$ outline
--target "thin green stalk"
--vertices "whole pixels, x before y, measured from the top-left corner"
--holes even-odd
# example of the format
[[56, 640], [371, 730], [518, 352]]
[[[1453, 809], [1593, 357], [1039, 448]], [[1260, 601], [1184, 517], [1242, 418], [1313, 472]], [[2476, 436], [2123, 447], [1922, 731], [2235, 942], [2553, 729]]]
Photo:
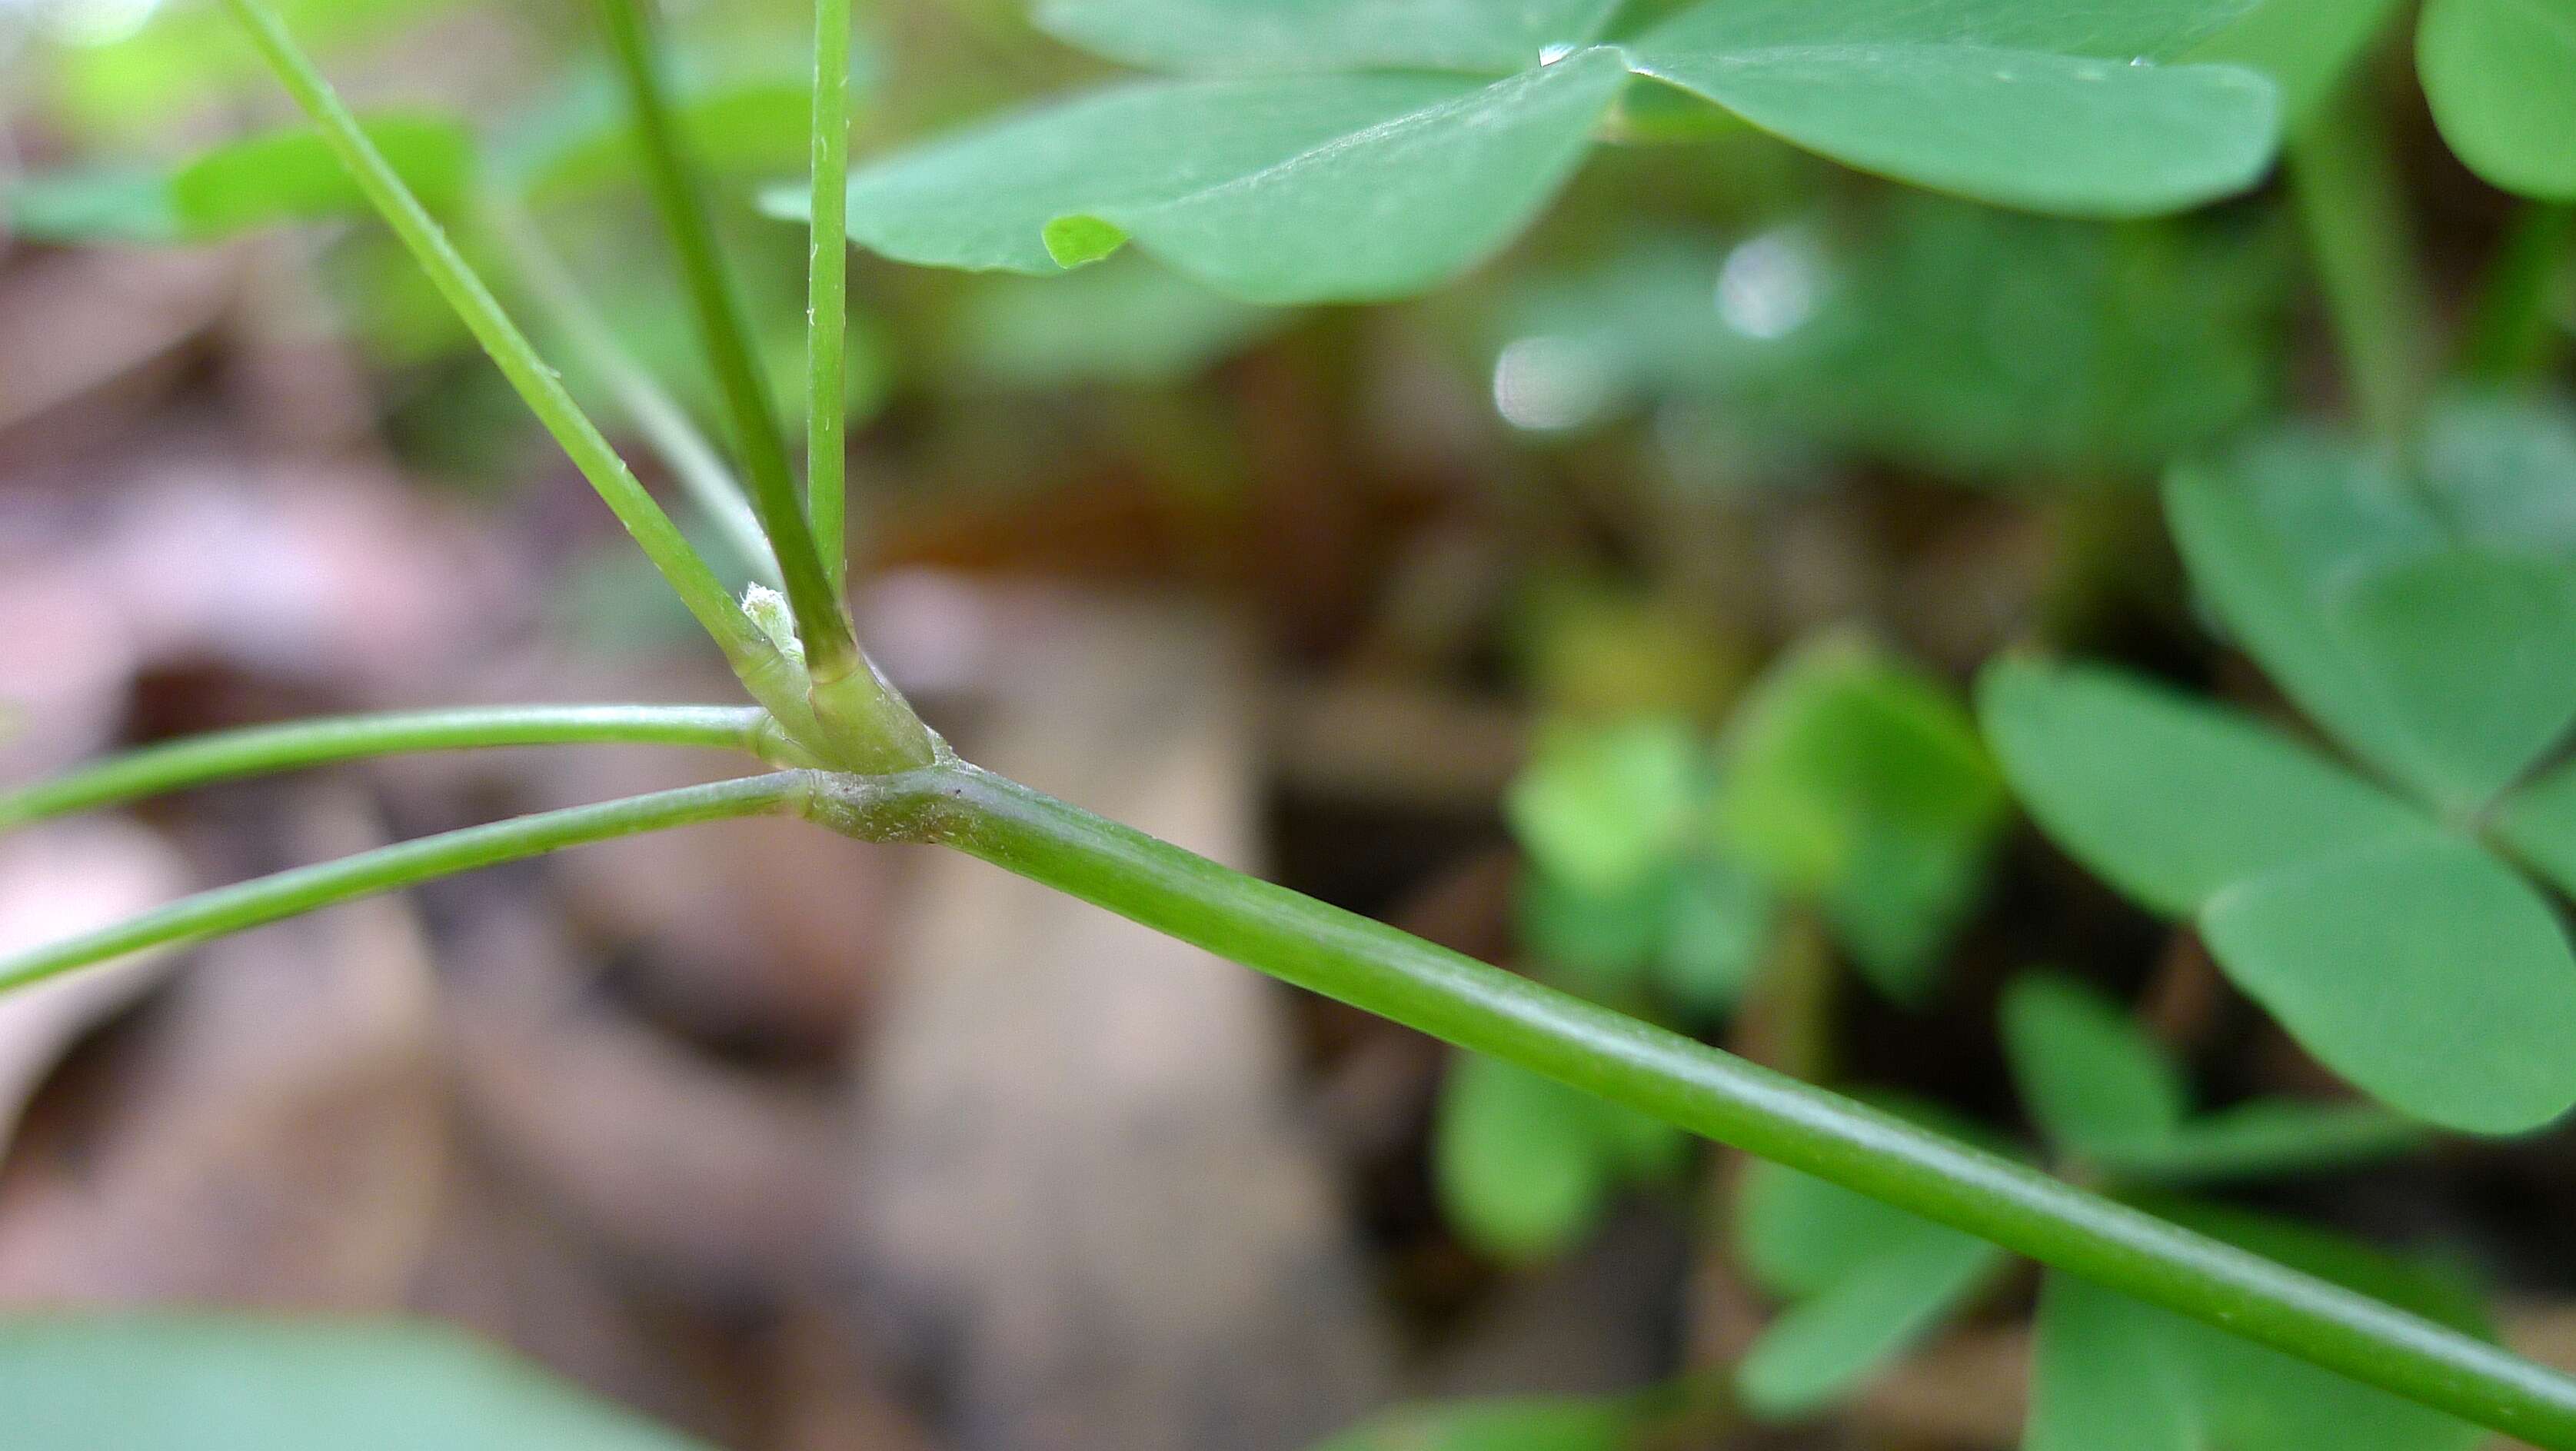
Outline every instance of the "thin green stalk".
[[858, 651], [850, 624], [817, 549], [814, 533], [800, 502], [768, 382], [756, 359], [742, 307], [725, 270], [703, 196], [685, 154], [647, 7], [652, 0], [599, 0], [612, 54], [633, 110], [647, 181], [675, 251], [706, 355], [726, 405], [753, 508], [771, 542], [812, 676], [833, 680], [851, 671]]
[[2417, 283], [2403, 193], [2380, 119], [2360, 85], [2350, 84], [2290, 138], [2285, 155], [2289, 189], [2310, 248], [2354, 402], [2365, 427], [2384, 442], [2400, 446], [2408, 434], [2428, 379], [2428, 305]]
[[115, 926], [0, 960], [0, 992], [154, 947], [178, 945], [234, 933], [371, 895], [580, 845], [711, 821], [790, 812], [800, 807], [820, 779], [815, 773], [799, 771], [745, 778], [542, 814], [446, 833], [191, 896]]
[[809, 366], [807, 495], [813, 532], [822, 549], [826, 573], [836, 594], [846, 589], [848, 571], [845, 422], [848, 246], [846, 208], [849, 125], [849, 66], [853, 35], [851, 0], [816, 0], [815, 45], [811, 151], [812, 189], [809, 240], [808, 362]]
[[226, 0], [239, 23], [295, 101], [317, 125], [347, 171], [530, 408], [596, 490], [718, 646], [750, 693], [804, 741], [820, 737], [804, 695], [802, 676], [762, 634], [582, 411], [444, 232], [382, 155], [265, 0]]
[[773, 759], [797, 754], [765, 711], [757, 707], [534, 706], [437, 710], [317, 719], [226, 732], [139, 750], [15, 792], [0, 793], [0, 832], [59, 816], [225, 781], [366, 758], [427, 751], [587, 743], [631, 743], [736, 750]]
[[2523, 203], [2506, 235], [2482, 289], [2465, 344], [2464, 370], [2474, 377], [2503, 383], [2545, 376], [2565, 350], [2566, 337], [2552, 311], [2565, 280], [2572, 251], [2576, 251], [2576, 205], [2531, 201]]
[[479, 204], [491, 233], [509, 254], [522, 286], [619, 402], [633, 427], [662, 459], [689, 498], [726, 539], [752, 576], [774, 587], [780, 580], [776, 560], [739, 482], [679, 404], [624, 349], [544, 239], [526, 208], [499, 188], [489, 188]]
[[944, 843], [1217, 954], [1465, 1048], [1493, 1055], [1712, 1138], [1893, 1204], [2144, 1300], [2553, 1451], [2576, 1451], [2576, 1381], [2424, 1319], [2266, 1260], [1734, 1056], [1270, 884], [962, 764], [872, 781], [827, 780], [808, 814], [853, 836]]

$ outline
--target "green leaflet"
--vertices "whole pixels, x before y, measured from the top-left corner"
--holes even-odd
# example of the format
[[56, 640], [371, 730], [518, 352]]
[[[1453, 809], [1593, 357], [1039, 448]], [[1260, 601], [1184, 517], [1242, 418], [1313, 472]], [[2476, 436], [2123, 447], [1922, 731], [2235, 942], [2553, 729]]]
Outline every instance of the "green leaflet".
[[2292, 130], [2313, 113], [2356, 64], [2379, 29], [2395, 11], [2397, 0], [2262, 0], [2239, 21], [2188, 51], [2186, 60], [2246, 65], [2268, 74], [2280, 88], [2286, 121]]
[[2021, 1451], [2199, 1451], [2202, 1441], [2187, 1372], [2162, 1313], [2070, 1276], [2052, 1273], [2045, 1278], [2035, 1322], [2031, 1399]]
[[[181, 243], [217, 240], [270, 225], [365, 213], [367, 203], [318, 131], [299, 125], [228, 143], [164, 168], [116, 168], [37, 175], [0, 191], [10, 229], [32, 239], [55, 242]], [[366, 119], [364, 129], [406, 181], [431, 207], [451, 206], [462, 196], [473, 171], [474, 149], [470, 133], [454, 118], [416, 113], [385, 113]]]
[[2500, 188], [2550, 200], [2576, 200], [2576, 0], [2430, 0], [2423, 10], [2418, 36], [2418, 63], [2424, 88], [2445, 140], [2469, 167]]
[[7, 1404], [12, 1451], [338, 1451], [361, 1445], [388, 1451], [691, 1451], [701, 1444], [593, 1400], [502, 1353], [443, 1328], [403, 1323], [204, 1314], [122, 1316], [32, 1316], [0, 1321], [0, 1404]]
[[[2239, 0], [2160, 0], [2132, 5], [1880, 0], [1837, 7], [1713, 0], [1634, 36], [1593, 44], [1612, 6], [1587, 0], [1494, 5], [1461, 0], [1055, 0], [1039, 18], [1073, 43], [1143, 64], [1225, 78], [1136, 83], [1046, 105], [857, 169], [849, 201], [857, 242], [908, 263], [1045, 273], [1095, 260], [1130, 240], [1204, 282], [1249, 300], [1279, 303], [1377, 299], [1421, 291], [1458, 275], [1508, 243], [1566, 180], [1635, 74], [1651, 75], [1816, 151], [1899, 179], [2007, 204], [2087, 216], [2126, 216], [2182, 208], [2248, 187], [2268, 165], [2280, 129], [2271, 83], [2244, 68], [2166, 63], [2244, 8]], [[769, 199], [773, 212], [796, 216], [802, 200], [784, 189]]]
[[1989, 736], [2032, 816], [2079, 858], [2143, 903], [2174, 916], [2195, 916], [2218, 964], [2319, 1058], [2377, 1098], [2431, 1123], [2472, 1132], [2507, 1133], [2537, 1128], [2576, 1100], [2576, 957], [2535, 889], [2473, 843], [2448, 834], [2430, 818], [2242, 717], [2104, 672], [2005, 660], [1990, 667], [1980, 695]]

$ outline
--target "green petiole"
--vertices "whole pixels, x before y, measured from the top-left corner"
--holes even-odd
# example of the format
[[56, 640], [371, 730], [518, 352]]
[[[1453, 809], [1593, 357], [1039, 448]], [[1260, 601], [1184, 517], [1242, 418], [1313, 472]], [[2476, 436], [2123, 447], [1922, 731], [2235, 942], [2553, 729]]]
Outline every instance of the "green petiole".
[[424, 751], [587, 743], [632, 743], [736, 750], [789, 764], [806, 764], [765, 711], [755, 707], [539, 706], [455, 709], [319, 719], [232, 731], [148, 748], [104, 761], [70, 775], [0, 795], [0, 831], [67, 814], [233, 779], [386, 755]]

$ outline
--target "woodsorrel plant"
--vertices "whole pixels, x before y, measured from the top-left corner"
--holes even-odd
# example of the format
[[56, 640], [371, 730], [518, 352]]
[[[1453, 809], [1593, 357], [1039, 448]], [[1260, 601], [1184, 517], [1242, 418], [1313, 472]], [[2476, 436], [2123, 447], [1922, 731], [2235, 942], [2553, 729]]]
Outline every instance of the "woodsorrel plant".
[[[598, 0], [653, 199], [674, 245], [764, 559], [781, 587], [736, 600], [569, 394], [420, 198], [439, 170], [437, 136], [352, 116], [265, 0], [225, 0], [333, 155], [719, 648], [752, 704], [459, 710], [290, 724], [157, 748], [0, 798], [0, 829], [224, 779], [412, 751], [613, 741], [736, 751], [772, 769], [725, 782], [486, 825], [201, 894], [113, 927], [0, 962], [6, 988], [505, 861], [717, 819], [779, 815], [862, 839], [959, 850], [1277, 977], [1802, 1173], [1841, 1199], [1799, 1209], [1801, 1189], [1770, 1191], [1793, 1219], [1875, 1201], [1935, 1223], [1886, 1231], [1920, 1318], [1936, 1319], [2010, 1250], [2051, 1265], [2042, 1329], [2073, 1366], [2032, 1434], [2054, 1446], [2094, 1425], [2076, 1391], [2124, 1337], [2224, 1358], [2230, 1335], [2540, 1446], [2576, 1451], [2576, 1384], [2423, 1312], [2396, 1307], [1986, 1149], [1211, 862], [958, 760], [867, 658], [847, 612], [841, 382], [848, 234], [902, 260], [1046, 273], [1094, 261], [1130, 240], [1200, 279], [1256, 300], [1356, 300], [1410, 293], [1455, 275], [1511, 238], [1645, 83], [1688, 93], [1820, 154], [1886, 175], [2002, 203], [2083, 216], [2143, 215], [2236, 192], [2266, 169], [2281, 135], [2285, 90], [2256, 69], [2302, 41], [2224, 33], [2241, 6], [2173, 0], [2105, 6], [2030, 0], [1731, 0], [1638, 7], [1588, 0], [1477, 8], [1419, 0], [1050, 0], [1045, 23], [1079, 45], [1178, 77], [1128, 82], [845, 175], [850, 0], [818, 0], [810, 190], [775, 205], [811, 218], [808, 446], [804, 493], [689, 159], [648, 0]], [[2009, 663], [1983, 692], [2005, 769], [2050, 827], [2152, 907], [2198, 916], [2233, 971], [2360, 1084], [2428, 1118], [2475, 1130], [2525, 1128], [2567, 1107], [2568, 991], [2528, 932], [2531, 888], [2481, 853], [2475, 823], [2547, 743], [2546, 709], [2501, 743], [2457, 718], [2455, 685], [2400, 628], [2375, 642], [2417, 694], [2346, 688], [2362, 664], [2317, 653], [2314, 600], [2280, 584], [2283, 541], [2197, 474], [2174, 485], [2191, 556], [2224, 613], [2323, 722], [2413, 791], [2403, 802], [2115, 682]], [[2554, 1070], [2524, 1074], [2513, 1098], [2380, 1037], [2314, 986], [2324, 964], [2295, 939], [2334, 913], [2334, 881], [2239, 891], [2360, 831], [2387, 852], [2327, 865], [2416, 891], [2501, 894], [2508, 907], [2481, 917], [2520, 997], [2498, 1010]], [[2393, 1138], [2382, 1116], [2222, 1124], [2189, 1116], [2170, 1066], [2044, 981], [2015, 995], [2010, 1042], [2043, 1126], [2078, 1161], [2142, 1182], [2281, 1161], [2285, 1136], [2369, 1153]], [[2572, 66], [2501, 84], [2495, 67], [2571, 48], [2503, 0], [2434, 0], [2422, 48], [2437, 113], [2472, 165], [2542, 197], [2576, 190], [2555, 144]], [[2415, 409], [2413, 365], [2389, 339], [2408, 303], [2367, 233], [2375, 156], [2350, 124], [2290, 87], [2293, 172], [2312, 204], [2368, 414], [2395, 434]], [[2182, 757], [2211, 763], [2257, 799], [2209, 818], [2139, 774]], [[1826, 1389], [1812, 1362], [1777, 1347], [1747, 1373], [1753, 1398], [1803, 1404]], [[2529, 572], [2477, 572], [2430, 534], [2391, 568], [2437, 553], [2471, 600], [2515, 599]], [[2066, 1087], [2071, 1064], [2123, 1063], [2129, 1100]], [[181, 187], [157, 216], [175, 237], [245, 221], [195, 210]], [[1803, 889], [1858, 913], [1877, 904], [1820, 875]], [[1992, 811], [1979, 794], [1957, 853], [1973, 857]], [[2532, 828], [2545, 872], [2553, 815]], [[267, 164], [302, 164], [293, 138]]]

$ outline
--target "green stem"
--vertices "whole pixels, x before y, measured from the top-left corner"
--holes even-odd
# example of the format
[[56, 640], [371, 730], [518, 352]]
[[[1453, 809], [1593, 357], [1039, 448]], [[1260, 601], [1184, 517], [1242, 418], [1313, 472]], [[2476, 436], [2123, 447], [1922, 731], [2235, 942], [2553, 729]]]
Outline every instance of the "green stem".
[[663, 460], [682, 489], [723, 535], [752, 575], [773, 586], [779, 582], [777, 562], [737, 479], [676, 401], [628, 354], [541, 235], [533, 218], [517, 199], [493, 187], [480, 204], [490, 232], [510, 256], [521, 285], [622, 406], [632, 426]]
[[737, 750], [767, 758], [792, 757], [795, 751], [766, 712], [756, 707], [535, 706], [455, 709], [318, 719], [237, 730], [139, 750], [15, 792], [0, 793], [0, 832], [59, 816], [223, 781], [388, 755], [427, 751], [586, 743], [630, 743]]
[[2500, 383], [2532, 379], [2548, 373], [2566, 343], [2552, 310], [2567, 271], [2571, 245], [2576, 243], [2576, 204], [2524, 202], [2500, 248], [2478, 302], [2465, 347], [2464, 369], [2472, 376]]
[[317, 124], [344, 167], [525, 401], [620, 520], [761, 702], [791, 725], [804, 710], [802, 699], [774, 700], [760, 692], [775, 687], [777, 653], [583, 412], [546, 364], [286, 30], [267, 0], [225, 0], [253, 43], [300, 107]]
[[797, 491], [768, 381], [756, 360], [742, 306], [725, 270], [704, 198], [685, 154], [647, 7], [653, 0], [599, 0], [613, 56], [633, 110], [649, 188], [672, 241], [706, 355], [726, 405], [755, 514], [770, 540], [813, 677], [828, 680], [849, 673], [858, 652], [850, 624], [830, 581]]
[[2351, 1377], [2556, 1451], [2576, 1451], [2576, 1381], [2432, 1323], [1725, 1053], [1259, 880], [971, 767], [950, 766], [890, 779], [828, 781], [809, 809], [814, 818], [854, 836], [944, 843], [1215, 953], [1470, 1050], [1491, 1054], [1705, 1135], [1987, 1239], [2004, 1247]]
[[836, 593], [846, 588], [848, 570], [845, 425], [848, 246], [846, 206], [849, 129], [849, 69], [853, 32], [851, 0], [817, 0], [810, 159], [812, 182], [809, 252], [808, 362], [809, 366], [807, 494], [812, 530], [823, 551], [826, 574]]
[[192, 896], [123, 923], [12, 957], [0, 958], [0, 992], [151, 948], [185, 944], [244, 930], [370, 895], [575, 846], [698, 823], [768, 814], [784, 814], [801, 807], [820, 777], [800, 771], [740, 779], [514, 819], [401, 844]]
[[2349, 83], [2290, 139], [2285, 155], [2290, 192], [2309, 244], [2353, 398], [2365, 426], [2384, 443], [2403, 444], [2427, 381], [2428, 306], [2416, 282], [2402, 190], [2379, 118], [2359, 84]]

